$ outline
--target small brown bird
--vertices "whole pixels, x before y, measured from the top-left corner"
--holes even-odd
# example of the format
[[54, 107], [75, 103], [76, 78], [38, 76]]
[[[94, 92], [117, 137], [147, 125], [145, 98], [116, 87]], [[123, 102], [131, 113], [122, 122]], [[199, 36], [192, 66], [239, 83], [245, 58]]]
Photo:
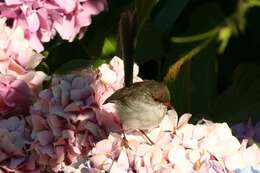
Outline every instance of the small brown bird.
[[125, 80], [124, 78], [125, 87], [117, 91], [108, 98], [104, 103], [114, 103], [119, 114], [121, 122], [124, 137], [123, 144], [124, 145], [129, 148], [127, 140], [125, 136], [124, 130], [138, 130], [148, 139], [151, 144], [153, 143], [147, 136], [143, 130], [149, 129], [158, 125], [166, 113], [167, 109], [170, 105], [170, 93], [166, 85], [162, 83], [151, 80], [133, 83], [133, 79], [134, 53], [136, 37], [136, 17], [135, 12], [127, 11], [122, 13], [119, 23], [118, 44], [119, 56], [124, 59], [124, 68]]
[[168, 89], [166, 85], [162, 83], [151, 80], [144, 81], [135, 83], [128, 87], [125, 87], [117, 91], [108, 98], [104, 103], [115, 103], [117, 111], [118, 111], [122, 125], [125, 130], [135, 129], [139, 129], [144, 130], [157, 126], [160, 122], [166, 113], [167, 109], [170, 104], [170, 94]]

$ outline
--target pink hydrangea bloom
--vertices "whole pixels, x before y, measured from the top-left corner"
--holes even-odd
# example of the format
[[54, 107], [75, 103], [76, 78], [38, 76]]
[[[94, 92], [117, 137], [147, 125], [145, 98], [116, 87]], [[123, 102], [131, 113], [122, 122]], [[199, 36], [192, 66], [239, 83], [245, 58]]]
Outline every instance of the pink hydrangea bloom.
[[34, 161], [33, 159], [28, 153], [30, 138], [30, 131], [26, 125], [26, 124], [25, 120], [16, 116], [14, 116], [7, 119], [0, 120], [0, 159], [1, 169], [3, 169], [7, 172], [12, 172], [17, 171], [23, 173], [21, 172], [26, 172], [35, 171]]
[[43, 81], [46, 77], [46, 74], [40, 71], [35, 71], [34, 68], [40, 63], [43, 58], [42, 55], [35, 52], [30, 48], [28, 40], [25, 39], [23, 30], [19, 27], [13, 30], [6, 26], [6, 19], [2, 18], [0, 21], [0, 74], [11, 75], [19, 79], [24, 81], [28, 84], [31, 89], [35, 90], [40, 88]]
[[258, 143], [260, 143], [260, 122], [259, 122], [254, 125], [252, 123], [250, 118], [247, 123], [243, 122], [244, 123], [239, 123], [232, 126], [232, 129], [235, 136], [240, 139], [247, 139], [252, 140]]
[[58, 172], [62, 170], [64, 165], [69, 165], [77, 161], [77, 158], [87, 154], [90, 149], [94, 146], [94, 142], [102, 139], [106, 137], [105, 131], [99, 127], [95, 114], [95, 109], [98, 109], [93, 88], [97, 77], [97, 73], [86, 71], [76, 73], [60, 77], [54, 77], [51, 87], [40, 92], [38, 101], [34, 105], [31, 110], [30, 122], [33, 129], [32, 136], [34, 143], [31, 147], [32, 150], [36, 152], [39, 157], [37, 160], [42, 169], [46, 168], [50, 171]]
[[[40, 157], [37, 159], [42, 169], [47, 167], [50, 170], [57, 172], [66, 169], [70, 170], [73, 166], [71, 165], [79, 165], [79, 163], [85, 157], [95, 144], [99, 140], [106, 138], [109, 132], [120, 132], [119, 118], [112, 104], [102, 105], [104, 100], [108, 97], [115, 91], [121, 87], [118, 83], [122, 84], [123, 76], [116, 71], [123, 70], [123, 61], [117, 57], [116, 57], [111, 60], [110, 64], [101, 67], [95, 71], [85, 70], [76, 72], [63, 76], [55, 76], [49, 89], [44, 90], [39, 93], [39, 98], [31, 109], [31, 114], [29, 118], [33, 131], [32, 136], [34, 142], [31, 148]], [[107, 73], [114, 74], [114, 80], [105, 80]], [[141, 80], [136, 73], [135, 80]]]
[[32, 0], [7, 0], [0, 3], [0, 17], [7, 17], [10, 22], [13, 28], [20, 26], [25, 33], [26, 37], [29, 41], [32, 48], [33, 48], [39, 52], [44, 49], [42, 43], [45, 42], [49, 42], [55, 35], [57, 31], [63, 39], [71, 41], [76, 37], [76, 35], [83, 32], [84, 28], [91, 24], [91, 16], [96, 15], [105, 9], [107, 3], [106, 0]]
[[201, 173], [208, 172], [215, 173], [228, 172], [230, 173], [239, 168], [244, 168], [250, 165], [255, 165], [260, 164], [260, 149], [255, 145], [247, 147], [244, 143], [240, 144], [238, 140], [233, 136], [230, 129], [226, 123], [213, 123], [209, 121], [204, 121], [204, 123], [195, 125], [189, 124], [188, 121], [191, 116], [190, 114], [184, 114], [178, 121], [178, 116], [174, 110], [169, 110], [167, 114], [158, 127], [150, 130], [147, 135], [154, 143], [152, 146], [140, 133], [127, 133], [126, 136], [130, 148], [125, 148], [122, 144], [122, 136], [117, 133], [112, 133], [105, 139], [97, 143], [91, 154], [88, 171], [97, 172], [103, 171], [112, 173], [121, 172], [138, 172], [142, 173], [163, 172], [194, 173]]
[[15, 115], [19, 113], [23, 113], [27, 112], [31, 103], [32, 95], [31, 91], [28, 86], [24, 81], [20, 80], [18, 80], [14, 77], [13, 76], [0, 74], [0, 112], [1, 118], [5, 116]]
[[[97, 98], [98, 103], [101, 105], [102, 105], [105, 100], [112, 94], [117, 90], [123, 87], [124, 85], [124, 69], [123, 60], [118, 57], [115, 56], [110, 62], [109, 64], [105, 64], [101, 65], [98, 69], [100, 72], [101, 78], [100, 82], [103, 84], [99, 87], [105, 86], [105, 87], [97, 89], [98, 95], [103, 97]], [[139, 68], [136, 64], [134, 64], [133, 81], [134, 82], [138, 82], [143, 80], [139, 77], [138, 78]]]

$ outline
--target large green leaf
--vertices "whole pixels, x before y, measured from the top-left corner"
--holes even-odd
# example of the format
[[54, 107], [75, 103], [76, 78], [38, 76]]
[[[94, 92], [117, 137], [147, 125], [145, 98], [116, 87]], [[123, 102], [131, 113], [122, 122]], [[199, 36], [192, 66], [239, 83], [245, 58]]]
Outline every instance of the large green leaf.
[[171, 66], [170, 70], [172, 74], [168, 74], [165, 80], [169, 87], [171, 92], [172, 98], [172, 103], [177, 111], [181, 114], [186, 112], [190, 112], [194, 114], [194, 118], [198, 120], [204, 117], [209, 117], [208, 111], [212, 105], [217, 93], [217, 69], [216, 71], [217, 60], [216, 56], [217, 46], [215, 42], [212, 42], [207, 45], [206, 49], [202, 50], [193, 56], [194, 57], [186, 58], [185, 56], [179, 59]]
[[177, 18], [180, 14], [186, 5], [189, 1], [190, 0], [165, 0], [161, 10], [159, 11], [154, 20], [154, 22], [158, 29], [160, 29], [161, 32], [166, 34], [167, 35], [169, 34]]
[[151, 13], [153, 8], [157, 3], [160, 0], [135, 0], [136, 10], [138, 22], [138, 33], [141, 30], [145, 22], [149, 17]]
[[119, 17], [126, 7], [127, 7], [133, 2], [130, 0], [112, 0], [107, 2], [110, 4], [108, 4], [109, 8], [97, 16], [93, 17], [92, 22], [92, 24], [88, 27], [84, 37], [80, 42], [83, 44], [86, 49], [90, 57], [99, 57], [103, 55], [103, 49], [106, 43], [107, 39], [112, 39], [116, 40], [117, 33], [118, 27]]
[[[218, 45], [214, 40], [214, 38], [208, 38], [205, 40], [198, 42], [179, 44], [172, 44], [169, 52], [166, 58], [163, 69], [170, 69], [167, 74], [166, 79], [172, 94], [172, 103], [179, 113], [190, 112], [194, 114], [195, 119], [199, 119], [202, 117], [209, 117], [209, 110], [213, 103], [217, 93], [217, 53]], [[182, 33], [182, 37], [203, 33], [217, 25], [224, 20], [223, 15], [221, 15], [221, 10], [217, 3], [210, 2], [202, 5], [193, 12], [189, 22], [189, 27], [187, 31]], [[208, 44], [207, 39], [212, 41]]]
[[88, 59], [89, 57], [86, 51], [79, 43], [79, 42], [76, 41], [72, 43], [64, 42], [63, 42], [51, 49], [48, 56], [44, 61], [48, 64], [50, 72], [51, 73], [52, 73], [59, 67], [63, 64], [74, 59]]
[[179, 0], [175, 1], [171, 0], [159, 1], [159, 6], [156, 10], [155, 16], [152, 20], [148, 20], [149, 14], [150, 16], [151, 11], [158, 0], [136, 0], [137, 7], [137, 14], [141, 20], [141, 28], [138, 35], [136, 47], [136, 59], [138, 63], [143, 63], [147, 62], [151, 60], [156, 60], [157, 62], [162, 59], [165, 54], [165, 48], [167, 43], [165, 38], [170, 32], [172, 28], [175, 21], [189, 0]]
[[63, 64], [58, 68], [57, 69], [55, 72], [55, 73], [60, 74], [66, 74], [76, 70], [79, 70], [89, 68], [95, 68], [99, 66], [104, 63], [105, 63], [105, 60], [99, 59], [92, 60], [80, 59], [74, 59], [70, 61]]
[[212, 114], [216, 116], [214, 116], [214, 120], [223, 121], [227, 121], [233, 123], [241, 121], [246, 121], [250, 117], [255, 121], [260, 119], [260, 64], [242, 64], [237, 67], [234, 73], [234, 77], [232, 85], [218, 97], [212, 109]]
[[138, 38], [137, 39], [136, 50], [135, 54], [136, 60], [139, 64], [142, 63], [144, 63], [151, 60], [158, 59], [162, 57], [164, 53], [163, 40], [162, 34], [155, 28], [153, 23], [150, 21], [148, 22], [146, 22], [140, 33]]

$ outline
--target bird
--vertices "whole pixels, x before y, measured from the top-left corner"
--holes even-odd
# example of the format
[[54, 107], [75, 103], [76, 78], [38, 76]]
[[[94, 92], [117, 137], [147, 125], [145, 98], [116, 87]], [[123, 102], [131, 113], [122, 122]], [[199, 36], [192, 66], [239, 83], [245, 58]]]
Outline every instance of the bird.
[[134, 83], [130, 86], [118, 90], [108, 98], [105, 101], [105, 103], [114, 103], [119, 114], [123, 129], [127, 130], [138, 129], [145, 130], [150, 129], [157, 126], [161, 121], [170, 106], [170, 93], [166, 85], [160, 82], [152, 80], [147, 80], [139, 82]]
[[105, 100], [104, 104], [109, 103], [114, 103], [117, 111], [120, 117], [121, 127], [123, 131], [123, 145], [129, 148], [129, 146], [125, 134], [124, 130], [138, 130], [146, 137], [150, 144], [154, 143], [146, 134], [144, 131], [152, 128], [158, 126], [170, 106], [170, 93], [168, 87], [164, 83], [153, 80], [146, 80], [139, 82], [133, 83], [133, 76], [134, 54], [137, 28], [135, 11], [133, 12], [129, 10], [123, 12], [120, 18], [119, 25], [118, 36], [118, 47], [119, 57], [122, 57], [124, 61], [124, 72], [125, 76], [124, 81], [125, 86], [118, 90]]
[[145, 80], [147, 81], [137, 82], [128, 87], [124, 87], [118, 90], [105, 100], [104, 104], [109, 103], [114, 103], [117, 111], [120, 118], [121, 126], [123, 134], [123, 144], [126, 148], [130, 148], [128, 144], [128, 140], [126, 139], [125, 130], [129, 131], [136, 130], [140, 132], [147, 139], [152, 146], [155, 143], [146, 135], [145, 131], [158, 126], [161, 121], [169, 108], [171, 108], [170, 101], [170, 93], [166, 85], [160, 82], [152, 80]]

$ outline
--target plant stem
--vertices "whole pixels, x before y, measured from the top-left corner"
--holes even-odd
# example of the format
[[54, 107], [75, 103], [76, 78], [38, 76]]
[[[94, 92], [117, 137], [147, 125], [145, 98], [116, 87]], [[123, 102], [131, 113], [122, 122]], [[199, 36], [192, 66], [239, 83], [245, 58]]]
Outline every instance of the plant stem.
[[177, 43], [184, 43], [195, 42], [207, 39], [213, 37], [218, 33], [221, 28], [222, 27], [218, 26], [204, 33], [190, 36], [184, 37], [172, 37], [171, 40], [172, 42]]

